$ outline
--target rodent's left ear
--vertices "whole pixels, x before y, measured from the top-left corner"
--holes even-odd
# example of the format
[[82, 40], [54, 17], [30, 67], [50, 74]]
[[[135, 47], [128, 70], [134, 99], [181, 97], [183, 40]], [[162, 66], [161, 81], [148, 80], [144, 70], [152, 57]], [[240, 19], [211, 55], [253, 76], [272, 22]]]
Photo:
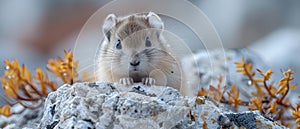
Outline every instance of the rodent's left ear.
[[156, 14], [152, 12], [149, 12], [147, 16], [147, 19], [151, 26], [158, 29], [164, 29], [164, 25], [160, 17]]
[[115, 15], [113, 14], [111, 14], [107, 16], [104, 22], [103, 27], [103, 32], [105, 36], [108, 40], [110, 40], [111, 32], [112, 27], [113, 29], [113, 25], [114, 27], [117, 21], [117, 19]]

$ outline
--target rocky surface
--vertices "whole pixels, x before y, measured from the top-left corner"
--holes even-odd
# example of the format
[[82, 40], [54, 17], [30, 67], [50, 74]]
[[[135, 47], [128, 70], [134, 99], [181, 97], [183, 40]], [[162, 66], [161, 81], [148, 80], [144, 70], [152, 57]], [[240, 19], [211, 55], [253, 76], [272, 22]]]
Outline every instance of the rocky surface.
[[221, 106], [219, 106], [208, 98], [204, 97], [198, 97], [190, 98], [180, 96], [179, 92], [171, 87], [155, 86], [148, 87], [138, 83], [131, 86], [126, 87], [111, 83], [77, 83], [72, 86], [68, 85], [61, 86], [56, 92], [51, 92], [45, 102], [44, 115], [38, 128], [46, 128], [48, 129], [57, 128], [72, 129], [70, 128], [97, 129], [127, 129], [131, 128], [138, 129], [152, 129], [156, 128], [167, 129], [187, 129], [185, 128], [196, 129], [202, 128], [215, 129], [223, 127], [227, 128], [237, 126], [249, 128], [254, 128], [258, 127], [263, 128], [285, 128], [278, 125], [270, 119], [261, 115], [257, 112], [248, 112], [236, 114], [225, 111]]

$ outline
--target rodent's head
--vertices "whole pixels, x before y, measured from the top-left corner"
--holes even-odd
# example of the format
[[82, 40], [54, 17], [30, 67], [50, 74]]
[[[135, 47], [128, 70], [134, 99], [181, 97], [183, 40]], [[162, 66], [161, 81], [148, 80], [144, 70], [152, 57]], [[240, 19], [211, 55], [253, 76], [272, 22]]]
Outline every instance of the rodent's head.
[[124, 74], [128, 74], [135, 80], [134, 74], [139, 74], [136, 76], [147, 76], [152, 70], [163, 67], [157, 65], [163, 65], [160, 63], [168, 63], [172, 62], [169, 58], [165, 58], [166, 56], [170, 56], [163, 41], [162, 35], [161, 33], [164, 27], [163, 23], [159, 16], [152, 12], [146, 14], [132, 15], [125, 17], [118, 18], [113, 14], [108, 15], [104, 22], [103, 28], [103, 32], [105, 35], [105, 40], [102, 45], [101, 49], [102, 53], [101, 57], [107, 59], [105, 60], [110, 60], [111, 66], [116, 73]]

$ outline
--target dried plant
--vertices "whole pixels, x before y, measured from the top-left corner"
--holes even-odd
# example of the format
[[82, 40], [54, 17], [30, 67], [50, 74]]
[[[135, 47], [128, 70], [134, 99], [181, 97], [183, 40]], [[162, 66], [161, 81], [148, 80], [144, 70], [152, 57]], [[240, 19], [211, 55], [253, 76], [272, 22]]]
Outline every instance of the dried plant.
[[[285, 76], [279, 81], [277, 85], [274, 84], [274, 82], [269, 83], [271, 77], [272, 77], [273, 73], [272, 69], [265, 72], [259, 69], [253, 70], [251, 63], [245, 62], [243, 57], [241, 62], [236, 62], [236, 68], [238, 68], [237, 72], [242, 73], [242, 75], [247, 76], [250, 81], [250, 85], [254, 86], [255, 91], [251, 93], [252, 97], [248, 100], [241, 100], [239, 91], [240, 92], [237, 85], [233, 85], [227, 92], [225, 95], [224, 89], [222, 89], [220, 85], [222, 81], [220, 78], [217, 88], [211, 86], [209, 91], [203, 88], [199, 92], [198, 90], [197, 96], [207, 96], [218, 102], [226, 104], [232, 105], [233, 109], [237, 110], [240, 106], [247, 106], [251, 110], [257, 110], [266, 115], [273, 116], [274, 120], [279, 121], [284, 125], [289, 126], [288, 121], [296, 119], [296, 123], [300, 126], [300, 101], [295, 108], [287, 97], [289, 92], [297, 87], [297, 84], [292, 84], [293, 78], [293, 73], [291, 69], [281, 73]], [[263, 77], [257, 77], [257, 74], [259, 74]], [[213, 93], [214, 96], [209, 94]], [[220, 96], [216, 98], [215, 96]], [[292, 111], [292, 114], [289, 112]]]
[[[35, 109], [41, 106], [45, 97], [47, 96], [49, 92], [54, 91], [58, 88], [58, 83], [50, 80], [48, 74], [40, 68], [35, 69], [35, 75], [34, 77], [24, 64], [21, 67], [16, 59], [12, 61], [7, 60], [4, 62], [6, 66], [6, 70], [4, 74], [1, 78], [2, 84], [5, 94], [9, 98], [4, 98], [7, 104], [3, 108], [0, 104], [0, 114], [5, 116], [9, 116], [20, 113], [25, 110], [21, 110], [20, 112], [11, 112], [11, 107], [18, 104], [24, 107], [23, 109]], [[78, 68], [78, 60], [74, 61], [72, 51], [64, 51], [65, 58], [51, 59], [48, 62], [47, 69], [56, 77], [60, 78], [64, 83], [73, 84], [78, 76], [77, 70]], [[8, 99], [13, 99], [14, 102], [9, 101]]]
[[[284, 76], [278, 83], [276, 87], [272, 81], [272, 83], [268, 83], [268, 82], [273, 74], [273, 73], [272, 69], [268, 70], [269, 71], [264, 72], [258, 68], [255, 72], [252, 68], [252, 64], [247, 62], [246, 63], [243, 57], [241, 62], [237, 62], [235, 63], [237, 68], [238, 68], [237, 72], [239, 72], [248, 77], [251, 82], [251, 84], [255, 87], [256, 91], [257, 92], [252, 92], [253, 97], [250, 101], [249, 110], [259, 110], [261, 113], [269, 115], [274, 117], [275, 120], [279, 120], [282, 124], [287, 125], [287, 121], [290, 120], [291, 115], [289, 111], [297, 112], [297, 108], [293, 107], [290, 103], [290, 101], [287, 97], [288, 93], [297, 86], [296, 84], [292, 84], [293, 77], [293, 73], [291, 69], [289, 69], [283, 73]], [[262, 76], [262, 78], [256, 77], [256, 71]], [[294, 118], [298, 118], [294, 115], [293, 116]]]
[[205, 117], [203, 113], [201, 116], [200, 116], [203, 121], [203, 127], [202, 125], [203, 129], [208, 129], [208, 125]]
[[209, 91], [207, 91], [203, 88], [202, 87], [201, 91], [198, 91], [197, 96], [207, 96], [216, 101], [217, 102], [224, 102], [225, 98], [224, 97], [224, 93], [226, 92], [225, 88], [226, 90], [226, 87], [222, 87], [221, 84], [223, 80], [223, 77], [221, 76], [219, 76], [218, 81], [218, 85], [216, 87], [212, 85], [209, 86]]
[[77, 73], [78, 64], [78, 60], [74, 61], [73, 60], [73, 53], [72, 55], [71, 51], [64, 51], [64, 53], [65, 59], [60, 58], [53, 60], [55, 59], [50, 59], [48, 62], [47, 69], [51, 72], [57, 77], [61, 79], [64, 83], [73, 84], [76, 77], [78, 77], [78, 71]]
[[251, 102], [249, 106], [249, 110], [257, 110], [264, 113], [263, 110], [262, 99], [260, 97], [256, 97], [254, 98], [253, 98], [250, 100]]
[[231, 87], [231, 89], [228, 93], [228, 100], [229, 98], [228, 102], [231, 103], [234, 109], [237, 109], [238, 107], [242, 102], [242, 101], [239, 97], [239, 93], [237, 89], [237, 86], [235, 85]]
[[0, 104], [0, 114], [8, 117], [9, 116], [11, 115], [11, 111], [9, 110], [11, 110], [9, 105], [6, 105], [3, 107], [2, 108]]
[[299, 126], [300, 124], [300, 102], [298, 102], [295, 108], [292, 113], [292, 117], [295, 118], [296, 118], [296, 122]]
[[206, 89], [202, 87], [200, 91], [197, 92], [197, 96], [207, 96], [207, 94], [208, 94]]

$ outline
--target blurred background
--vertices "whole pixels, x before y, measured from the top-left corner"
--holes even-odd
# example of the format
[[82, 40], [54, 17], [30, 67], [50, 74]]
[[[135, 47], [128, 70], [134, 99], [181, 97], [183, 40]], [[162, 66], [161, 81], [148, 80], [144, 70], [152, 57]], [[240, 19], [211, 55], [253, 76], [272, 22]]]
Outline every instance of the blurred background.
[[[272, 68], [275, 72], [280, 73], [280, 69], [286, 69], [291, 66], [296, 73], [296, 80], [299, 85], [300, 75], [300, 60], [298, 56], [300, 53], [300, 0], [263, 0], [254, 0], [250, 1], [246, 0], [228, 0], [224, 1], [210, 0], [190, 0], [194, 5], [199, 7], [209, 18], [219, 34], [223, 43], [224, 48], [248, 48], [261, 56], [267, 65]], [[7, 59], [11, 60], [16, 59], [21, 63], [25, 64], [32, 70], [39, 66], [45, 68], [48, 58], [55, 58], [63, 55], [63, 50], [73, 49], [78, 33], [88, 18], [98, 9], [111, 1], [107, 0], [55, 0], [47, 1], [29, 0], [25, 1], [7, 0], [0, 0], [0, 75], [3, 75], [4, 71], [3, 61]], [[173, 20], [165, 20], [166, 29], [173, 31], [182, 36], [191, 46], [199, 41], [189, 29], [171, 26], [177, 23], [167, 23]], [[3, 93], [0, 88], [1, 96]]]

